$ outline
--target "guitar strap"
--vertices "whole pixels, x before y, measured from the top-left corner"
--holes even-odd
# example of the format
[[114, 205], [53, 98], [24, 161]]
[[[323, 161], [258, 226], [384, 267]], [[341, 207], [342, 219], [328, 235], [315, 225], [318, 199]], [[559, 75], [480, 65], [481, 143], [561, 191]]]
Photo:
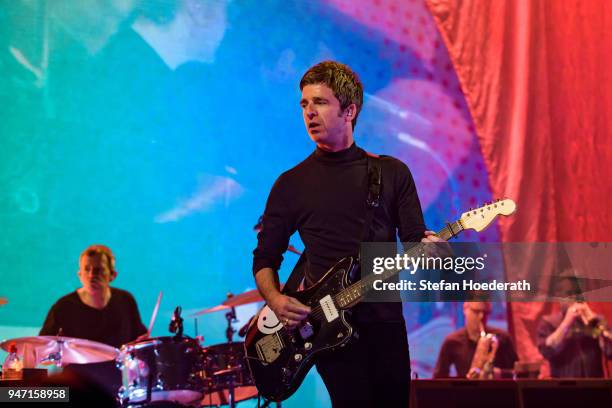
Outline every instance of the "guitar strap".
[[[369, 241], [371, 234], [371, 225], [374, 215], [374, 209], [380, 206], [382, 186], [382, 173], [380, 161], [380, 157], [371, 153], [367, 153], [367, 166], [368, 188], [368, 193], [366, 201], [366, 215], [361, 236], [363, 241]], [[281, 292], [284, 293], [297, 291], [301, 283], [304, 278], [307, 261], [307, 255], [305, 250], [296, 263]]]

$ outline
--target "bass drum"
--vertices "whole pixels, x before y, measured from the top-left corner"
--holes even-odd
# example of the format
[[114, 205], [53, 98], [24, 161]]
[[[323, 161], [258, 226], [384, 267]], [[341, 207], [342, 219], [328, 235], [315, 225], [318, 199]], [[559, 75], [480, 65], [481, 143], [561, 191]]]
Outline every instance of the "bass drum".
[[196, 340], [184, 337], [158, 337], [136, 342], [129, 343], [122, 346], [117, 361], [117, 366], [122, 372], [122, 386], [119, 390], [118, 396], [123, 406], [141, 405], [158, 401], [176, 402], [182, 404], [190, 405], [198, 402], [203, 396], [204, 382], [202, 376], [204, 364], [204, 355], [200, 346]]
[[233, 385], [234, 391], [234, 401], [238, 402], [257, 397], [258, 391], [254, 384], [244, 357], [244, 346], [243, 342], [234, 342], [215, 345], [203, 348], [205, 372], [204, 378], [206, 391], [200, 403], [203, 406], [213, 406], [228, 405], [230, 398], [230, 389]]

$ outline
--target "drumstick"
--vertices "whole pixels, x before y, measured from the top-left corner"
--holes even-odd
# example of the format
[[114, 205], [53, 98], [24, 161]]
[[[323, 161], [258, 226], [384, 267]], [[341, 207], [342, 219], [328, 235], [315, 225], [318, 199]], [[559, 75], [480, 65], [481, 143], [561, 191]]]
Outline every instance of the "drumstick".
[[157, 301], [152, 314], [149, 325], [148, 330], [148, 336], [150, 337], [156, 318], [158, 312], [162, 297], [162, 291], [160, 291], [158, 296]]

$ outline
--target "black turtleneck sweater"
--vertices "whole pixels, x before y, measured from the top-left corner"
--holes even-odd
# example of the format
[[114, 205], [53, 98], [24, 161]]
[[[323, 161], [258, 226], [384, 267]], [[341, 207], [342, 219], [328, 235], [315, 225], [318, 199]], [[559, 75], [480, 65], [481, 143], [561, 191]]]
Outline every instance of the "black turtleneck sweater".
[[[258, 246], [254, 251], [253, 274], [266, 267], [278, 270], [283, 259], [282, 255], [288, 246], [290, 236], [297, 230], [304, 244], [308, 259], [305, 280], [307, 287], [319, 280], [330, 267], [343, 257], [357, 255], [361, 243], [366, 212], [367, 184], [367, 153], [354, 144], [347, 149], [337, 152], [327, 152], [318, 148], [301, 163], [281, 175], [272, 187], [263, 217], [263, 227], [258, 236]], [[371, 228], [371, 241], [382, 242], [395, 242], [398, 235], [402, 242], [418, 242], [424, 235], [425, 228], [422, 212], [415, 185], [409, 169], [403, 162], [388, 156], [381, 156], [382, 184], [382, 205], [376, 208]], [[358, 307], [359, 315], [395, 320], [401, 319], [401, 308], [399, 304], [379, 305], [386, 310], [382, 314], [372, 310], [371, 305]]]

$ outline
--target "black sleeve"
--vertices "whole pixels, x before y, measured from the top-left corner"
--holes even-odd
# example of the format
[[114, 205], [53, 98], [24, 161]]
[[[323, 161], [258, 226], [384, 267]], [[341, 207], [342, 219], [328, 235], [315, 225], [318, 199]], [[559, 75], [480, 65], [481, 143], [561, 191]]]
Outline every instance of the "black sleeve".
[[612, 357], [612, 339], [603, 336], [602, 335], [601, 340], [603, 342], [602, 346], [604, 354], [607, 359], [611, 359]]
[[553, 324], [545, 319], [542, 319], [538, 325], [537, 330], [537, 335], [536, 344], [541, 355], [547, 360], [555, 357], [564, 347], [564, 341], [560, 341], [562, 342], [554, 348], [546, 345], [546, 340], [556, 329]]
[[413, 178], [409, 169], [403, 162], [396, 160], [395, 188], [395, 192], [397, 199], [396, 215], [398, 222], [398, 234], [401, 242], [419, 242], [424, 236], [424, 232], [426, 229], [420, 202]]
[[48, 312], [47, 316], [39, 333], [40, 336], [49, 335], [57, 335], [60, 328], [57, 319], [57, 304], [54, 304]]
[[449, 341], [445, 340], [442, 345], [437, 359], [433, 374], [433, 378], [447, 378], [450, 376], [451, 356], [452, 352], [451, 347]]
[[278, 271], [283, 259], [282, 255], [286, 250], [288, 246], [290, 236], [294, 233], [296, 228], [292, 219], [288, 201], [284, 197], [286, 193], [284, 190], [283, 175], [274, 184], [268, 198], [262, 222], [262, 228], [258, 235], [258, 244], [256, 248], [253, 252], [253, 274], [266, 267]]

